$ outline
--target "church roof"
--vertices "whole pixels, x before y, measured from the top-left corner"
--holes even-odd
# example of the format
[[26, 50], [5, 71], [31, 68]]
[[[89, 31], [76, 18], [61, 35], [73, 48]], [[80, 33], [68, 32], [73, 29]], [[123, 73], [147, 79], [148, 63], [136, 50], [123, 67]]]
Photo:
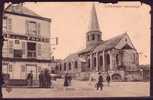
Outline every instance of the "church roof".
[[74, 54], [71, 54], [64, 59], [64, 60], [68, 60], [68, 61], [73, 59], [77, 59], [79, 57], [77, 53], [72, 53]]
[[29, 15], [37, 17], [41, 17], [41, 16], [29, 9], [25, 7], [21, 4], [11, 4], [4, 10], [7, 12], [11, 12], [19, 14], [22, 14]]
[[127, 33], [123, 33], [125, 34], [122, 34], [118, 36], [117, 36], [105, 41], [102, 42], [104, 43], [102, 43], [95, 48], [93, 52], [96, 52], [110, 49], [114, 48], [120, 41], [126, 34], [127, 36]]
[[93, 51], [96, 47], [88, 47], [84, 49], [77, 53], [80, 54], [81, 54]]
[[89, 25], [89, 31], [99, 31], [100, 30], [97, 16], [95, 5], [93, 4], [91, 12], [91, 17]]
[[71, 54], [64, 59], [66, 61], [74, 61], [78, 60], [82, 62], [86, 62], [87, 61], [83, 58], [79, 57], [78, 53], [75, 53]]

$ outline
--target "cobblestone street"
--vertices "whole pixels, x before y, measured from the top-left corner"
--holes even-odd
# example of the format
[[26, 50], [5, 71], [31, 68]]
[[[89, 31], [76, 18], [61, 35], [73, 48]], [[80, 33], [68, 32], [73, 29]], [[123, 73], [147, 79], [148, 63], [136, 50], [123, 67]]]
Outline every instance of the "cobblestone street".
[[7, 93], [5, 88], [3, 88], [3, 92], [4, 98], [43, 98], [47, 97], [45, 98], [59, 97], [57, 98], [64, 97], [117, 97], [138, 96], [149, 96], [149, 82], [112, 82], [109, 87], [108, 87], [106, 83], [104, 83], [104, 86], [103, 91], [97, 91], [95, 87], [94, 83], [90, 84], [86, 81], [79, 81], [73, 80], [72, 82], [72, 86], [66, 89], [64, 89], [63, 84], [63, 80], [57, 80], [57, 82], [54, 87], [55, 88], [47, 88], [49, 89], [41, 88], [13, 88], [11, 92]]

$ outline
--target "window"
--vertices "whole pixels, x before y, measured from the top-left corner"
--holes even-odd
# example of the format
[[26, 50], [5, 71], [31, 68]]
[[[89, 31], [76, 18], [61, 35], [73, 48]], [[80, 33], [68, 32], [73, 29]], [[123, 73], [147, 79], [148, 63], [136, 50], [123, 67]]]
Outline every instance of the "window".
[[90, 68], [90, 59], [88, 59], [88, 68]]
[[12, 19], [5, 16], [4, 15], [3, 22], [3, 30], [4, 32], [9, 31], [11, 31], [12, 25]]
[[15, 40], [15, 44], [19, 44], [21, 42], [19, 40]]
[[40, 34], [40, 23], [37, 23], [33, 21], [26, 21], [26, 33], [28, 33], [30, 35], [34, 36]]
[[61, 63], [59, 69], [61, 72], [62, 68]]
[[103, 56], [100, 56], [100, 66], [104, 65], [103, 64]]
[[95, 40], [95, 35], [93, 33], [92, 38], [92, 40]]
[[75, 61], [75, 66], [76, 70], [78, 67], [78, 63], [79, 62]]
[[12, 54], [13, 54], [13, 42], [14, 41], [10, 40], [8, 42], [9, 53]]
[[90, 36], [88, 34], [87, 36], [87, 40], [89, 41], [90, 40]]
[[69, 70], [71, 70], [71, 63], [69, 63]]
[[28, 52], [27, 56], [31, 58], [35, 58], [36, 56], [36, 43], [28, 42], [27, 45], [27, 54]]
[[94, 57], [94, 67], [96, 67], [96, 57]]
[[55, 70], [56, 68], [56, 72], [58, 70], [58, 66], [56, 64]]
[[98, 40], [100, 40], [100, 34], [97, 35]]
[[42, 67], [38, 66], [38, 72], [41, 72], [41, 68]]
[[22, 58], [22, 50], [18, 49], [14, 49], [14, 58]]
[[26, 68], [23, 64], [21, 67], [21, 72], [26, 72]]
[[12, 72], [13, 68], [12, 70], [12, 65], [9, 65], [8, 67], [8, 71], [11, 72]]
[[22, 53], [25, 54], [25, 45], [26, 47], [24, 40], [22, 43]]
[[110, 58], [109, 54], [106, 55], [106, 60], [108, 66], [110, 63]]
[[119, 55], [117, 53], [116, 58], [116, 62], [118, 66], [119, 63]]
[[7, 28], [7, 18], [8, 17], [4, 16], [3, 21], [3, 31], [6, 32]]
[[38, 44], [38, 56], [41, 56], [41, 44]]
[[66, 71], [66, 63], [64, 63], [64, 71]]

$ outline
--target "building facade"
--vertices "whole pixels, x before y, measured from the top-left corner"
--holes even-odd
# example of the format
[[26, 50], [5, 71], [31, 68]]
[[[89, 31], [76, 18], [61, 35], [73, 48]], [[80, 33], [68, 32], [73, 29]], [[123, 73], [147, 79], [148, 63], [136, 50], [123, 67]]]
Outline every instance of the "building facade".
[[51, 58], [50, 51], [51, 53], [50, 33], [50, 27], [51, 19], [47, 18], [45, 18], [39, 15], [25, 7], [21, 4], [11, 4], [6, 8], [4, 12], [3, 23], [3, 34], [4, 38], [3, 53], [3, 62], [2, 60], [3, 65], [2, 68], [3, 74], [9, 74], [10, 79], [26, 79], [27, 75], [30, 71], [33, 71], [33, 76], [35, 81], [36, 79], [37, 81], [39, 72], [44, 68], [50, 68]]
[[[64, 72], [72, 73], [73, 75], [86, 78], [90, 76], [91, 73], [99, 72], [103, 73], [104, 77], [108, 72], [110, 74], [112, 79], [115, 80], [131, 80], [135, 79], [139, 80], [140, 78], [139, 58], [138, 53], [131, 41], [130, 38], [127, 33], [122, 34], [118, 36], [112, 38], [108, 40], [103, 40], [102, 38], [102, 34], [103, 34], [100, 29], [97, 15], [95, 6], [93, 5], [91, 12], [91, 18], [89, 26], [89, 30], [86, 34], [86, 48], [78, 52], [71, 55], [70, 55], [64, 59], [60, 66], [62, 66], [61, 70], [61, 73], [66, 73]], [[77, 68], [76, 66], [77, 64]]]

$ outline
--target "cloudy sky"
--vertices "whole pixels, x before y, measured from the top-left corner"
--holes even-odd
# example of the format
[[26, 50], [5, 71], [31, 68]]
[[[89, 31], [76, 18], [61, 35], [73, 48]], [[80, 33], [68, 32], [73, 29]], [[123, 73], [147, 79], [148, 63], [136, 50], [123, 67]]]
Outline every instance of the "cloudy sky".
[[[85, 48], [86, 32], [88, 31], [88, 27], [90, 22], [90, 16], [91, 8], [93, 3], [91, 2], [58, 2], [54, 3], [26, 3], [23, 5], [34, 11], [40, 15], [44, 17], [50, 18], [52, 19], [51, 28], [51, 33], [52, 37], [58, 36], [59, 40], [59, 45], [55, 46], [56, 50], [53, 50], [53, 55], [57, 58], [64, 58], [70, 54], [78, 51], [84, 48]], [[113, 37], [121, 34], [127, 32], [131, 39], [131, 40], [139, 53], [140, 53], [140, 64], [146, 64], [150, 63], [150, 13], [149, 15], [150, 7], [147, 5], [136, 2], [130, 3], [124, 2], [116, 4], [104, 4], [95, 2], [96, 9], [101, 31], [102, 31], [102, 39], [105, 40], [109, 39]]]

